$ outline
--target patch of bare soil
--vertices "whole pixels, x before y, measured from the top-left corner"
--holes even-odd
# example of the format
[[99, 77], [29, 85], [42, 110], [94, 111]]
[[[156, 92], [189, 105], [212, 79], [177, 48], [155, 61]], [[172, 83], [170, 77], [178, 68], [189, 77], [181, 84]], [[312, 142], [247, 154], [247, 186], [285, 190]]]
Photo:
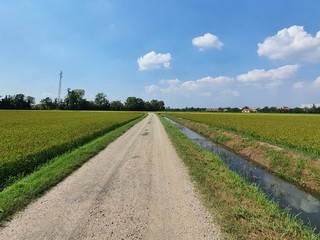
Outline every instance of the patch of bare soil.
[[219, 239], [219, 229], [214, 225], [212, 217], [204, 209], [200, 203], [184, 166], [172, 146], [164, 129], [156, 115], [151, 114], [111, 144], [107, 148], [46, 194], [13, 218], [0, 233], [0, 239], [140, 239]]

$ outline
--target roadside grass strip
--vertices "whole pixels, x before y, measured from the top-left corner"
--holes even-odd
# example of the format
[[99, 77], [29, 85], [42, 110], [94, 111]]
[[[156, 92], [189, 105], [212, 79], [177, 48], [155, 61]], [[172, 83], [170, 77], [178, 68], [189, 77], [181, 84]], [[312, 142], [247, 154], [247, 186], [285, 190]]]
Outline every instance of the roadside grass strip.
[[16, 212], [22, 209], [45, 192], [60, 182], [69, 175], [102, 150], [109, 144], [137, 123], [143, 119], [146, 115], [145, 115], [117, 128], [94, 140], [72, 151], [70, 151], [60, 156], [53, 159], [45, 164], [37, 170], [27, 176], [26, 176], [9, 186], [8, 186], [0, 192], [0, 224], [3, 224], [5, 220], [7, 220]]
[[221, 159], [215, 155], [202, 149], [190, 140], [174, 126], [161, 117], [161, 120], [173, 144], [179, 155], [189, 169], [189, 173], [196, 186], [205, 205], [213, 215], [215, 223], [220, 226], [224, 239], [320, 239], [320, 237], [311, 229], [303, 225], [302, 221], [290, 216], [288, 212], [279, 210], [278, 205], [267, 199], [266, 195], [256, 186], [248, 183], [238, 175], [227, 168]]

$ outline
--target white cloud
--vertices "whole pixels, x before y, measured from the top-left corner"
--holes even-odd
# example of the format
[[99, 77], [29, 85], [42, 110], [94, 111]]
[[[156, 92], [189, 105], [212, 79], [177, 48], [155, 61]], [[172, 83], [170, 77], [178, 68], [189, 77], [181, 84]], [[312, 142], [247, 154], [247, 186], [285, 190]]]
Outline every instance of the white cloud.
[[236, 97], [240, 96], [240, 93], [239, 92], [235, 90], [230, 90], [228, 89], [221, 92], [223, 95], [230, 95]]
[[320, 76], [312, 83], [312, 87], [319, 88], [320, 88]]
[[176, 93], [180, 91], [180, 89], [181, 81], [177, 79], [175, 79], [163, 80], [165, 79], [161, 80], [158, 82], [162, 85], [166, 85], [166, 87], [164, 87], [160, 88], [160, 91], [164, 93]]
[[166, 84], [170, 85], [175, 84], [173, 85], [178, 84], [181, 82], [181, 81], [177, 79], [174, 79], [170, 80], [160, 80], [159, 82], [162, 84]]
[[222, 76], [214, 78], [209, 76], [208, 77], [204, 77], [204, 78], [193, 81], [187, 81], [181, 84], [183, 85], [181, 85], [184, 89], [193, 90], [194, 90], [203, 86], [207, 86], [206, 87], [210, 86], [229, 82], [233, 80], [233, 79], [228, 77]]
[[161, 88], [160, 91], [164, 93], [176, 93], [180, 92], [181, 88], [180, 89], [180, 85], [177, 85], [174, 84], [170, 85], [164, 88]]
[[[299, 90], [303, 89], [307, 91], [309, 91], [313, 89], [317, 89], [320, 88], [320, 76], [316, 78], [313, 82], [307, 83], [304, 81], [295, 82], [292, 86], [293, 89], [295, 90]], [[310, 91], [309, 93], [311, 93]]]
[[200, 87], [200, 83], [199, 85], [196, 81], [185, 81], [187, 82], [183, 82], [181, 86], [183, 88], [189, 90], [194, 90], [199, 88]]
[[224, 83], [232, 81], [234, 79], [227, 77], [224, 76], [220, 76], [215, 78], [209, 77], [207, 77], [197, 80], [198, 83], [206, 83], [213, 84]]
[[254, 83], [264, 81], [279, 81], [287, 79], [291, 77], [298, 71], [299, 67], [299, 65], [286, 65], [276, 69], [266, 70], [262, 69], [258, 69], [252, 70], [245, 74], [238, 75], [236, 79], [241, 82]]
[[224, 45], [223, 44], [218, 38], [218, 37], [210, 33], [207, 33], [202, 36], [196, 37], [192, 39], [192, 44], [197, 47], [198, 47], [200, 51], [205, 51], [206, 49], [213, 48], [222, 49], [220, 48]]
[[159, 53], [157, 54], [156, 52], [152, 51], [137, 59], [137, 62], [139, 66], [139, 70], [149, 70], [158, 69], [162, 67], [162, 66], [165, 68], [169, 68], [170, 66], [171, 54], [169, 53], [163, 54]]
[[305, 86], [305, 82], [304, 81], [300, 81], [295, 83], [292, 85], [292, 87], [293, 89], [298, 90], [303, 89]]
[[[158, 91], [159, 90], [164, 93], [186, 93], [192, 91], [201, 95], [203, 95], [207, 96], [211, 95], [210, 90], [214, 91], [216, 86], [220, 88], [222, 88], [226, 87], [228, 83], [233, 81], [233, 79], [229, 77], [224, 76], [220, 76], [215, 78], [209, 76], [197, 80], [181, 81], [179, 79], [161, 80], [159, 81], [160, 85], [164, 85], [165, 86], [161, 86], [153, 85], [145, 87], [146, 92], [150, 93], [154, 91]], [[235, 91], [233, 94], [236, 95]]]
[[159, 89], [160, 88], [156, 85], [149, 85], [151, 86], [146, 86], [145, 89], [146, 92], [149, 93], [154, 93], [158, 91]]
[[263, 43], [259, 43], [257, 52], [259, 56], [265, 56], [273, 60], [293, 60], [315, 62], [320, 62], [320, 30], [314, 37], [305, 31], [303, 26], [291, 26], [291, 27], [280, 30], [276, 35], [266, 38]]

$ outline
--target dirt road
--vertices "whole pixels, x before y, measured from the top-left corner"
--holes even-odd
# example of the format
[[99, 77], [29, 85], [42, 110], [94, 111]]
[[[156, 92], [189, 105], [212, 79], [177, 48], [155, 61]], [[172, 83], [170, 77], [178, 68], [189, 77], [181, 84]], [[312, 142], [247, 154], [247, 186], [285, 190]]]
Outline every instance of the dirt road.
[[119, 239], [219, 239], [218, 229], [213, 225], [211, 217], [202, 207], [190, 182], [187, 172], [173, 148], [164, 129], [156, 115], [151, 114], [119, 138], [68, 178], [14, 217], [0, 233], [0, 239]]

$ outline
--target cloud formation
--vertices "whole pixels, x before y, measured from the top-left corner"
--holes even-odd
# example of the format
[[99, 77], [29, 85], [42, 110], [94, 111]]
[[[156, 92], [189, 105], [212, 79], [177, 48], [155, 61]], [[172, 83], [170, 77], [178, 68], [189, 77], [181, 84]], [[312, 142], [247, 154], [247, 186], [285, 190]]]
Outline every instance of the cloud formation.
[[300, 90], [304, 88], [305, 86], [305, 82], [303, 81], [298, 81], [300, 82], [295, 82], [292, 86], [293, 89], [296, 90]]
[[145, 90], [147, 93], [152, 93], [150, 94], [157, 92], [159, 88], [157, 85], [149, 85], [151, 86], [147, 86], [146, 85]]
[[170, 67], [171, 54], [169, 53], [164, 54], [158, 53], [158, 54], [154, 51], [152, 51], [137, 59], [137, 62], [139, 66], [139, 70], [143, 71], [144, 70], [149, 70], [158, 69], [162, 67], [166, 68], [166, 69]]
[[193, 81], [187, 81], [182, 84], [181, 87], [185, 89], [191, 90], [199, 88], [202, 86], [207, 86], [219, 84], [225, 83], [233, 81], [233, 79], [225, 76], [220, 76], [215, 78], [208, 76], [209, 77], [204, 77], [204, 78]]
[[259, 56], [265, 56], [273, 60], [292, 60], [299, 61], [316, 62], [320, 62], [320, 30], [314, 37], [305, 31], [303, 26], [297, 26], [295, 25], [288, 28], [285, 28], [279, 31], [276, 35], [266, 38], [263, 43], [259, 43], [257, 52]]
[[227, 95], [230, 95], [236, 97], [240, 96], [240, 93], [238, 91], [234, 90], [227, 89], [227, 90], [222, 91], [221, 94], [229, 96]]
[[320, 88], [320, 76], [312, 83], [312, 87], [319, 88]]
[[200, 51], [204, 51], [208, 49], [213, 48], [221, 49], [223, 45], [223, 43], [219, 40], [217, 36], [210, 33], [207, 33], [202, 36], [196, 37], [192, 39], [192, 44], [197, 47], [198, 47]]
[[251, 83], [264, 82], [274, 83], [277, 81], [279, 81], [287, 79], [291, 77], [298, 71], [299, 67], [300, 66], [296, 64], [294, 65], [287, 65], [274, 69], [269, 70], [259, 69], [252, 70], [245, 74], [237, 75], [236, 79], [241, 82]]
[[[220, 76], [215, 78], [209, 76], [197, 80], [181, 81], [177, 79], [163, 80], [159, 81], [160, 87], [156, 85], [151, 85], [144, 88], [147, 93], [152, 93], [158, 91], [165, 93], [186, 93], [192, 91], [200, 91], [197, 93], [207, 96], [211, 95], [208, 91], [212, 90], [216, 90], [215, 87], [219, 87], [218, 89], [224, 88], [229, 86], [229, 83], [233, 81], [233, 79], [229, 77], [224, 76]], [[236, 92], [229, 91], [229, 93], [234, 96], [238, 96], [238, 93]]]

